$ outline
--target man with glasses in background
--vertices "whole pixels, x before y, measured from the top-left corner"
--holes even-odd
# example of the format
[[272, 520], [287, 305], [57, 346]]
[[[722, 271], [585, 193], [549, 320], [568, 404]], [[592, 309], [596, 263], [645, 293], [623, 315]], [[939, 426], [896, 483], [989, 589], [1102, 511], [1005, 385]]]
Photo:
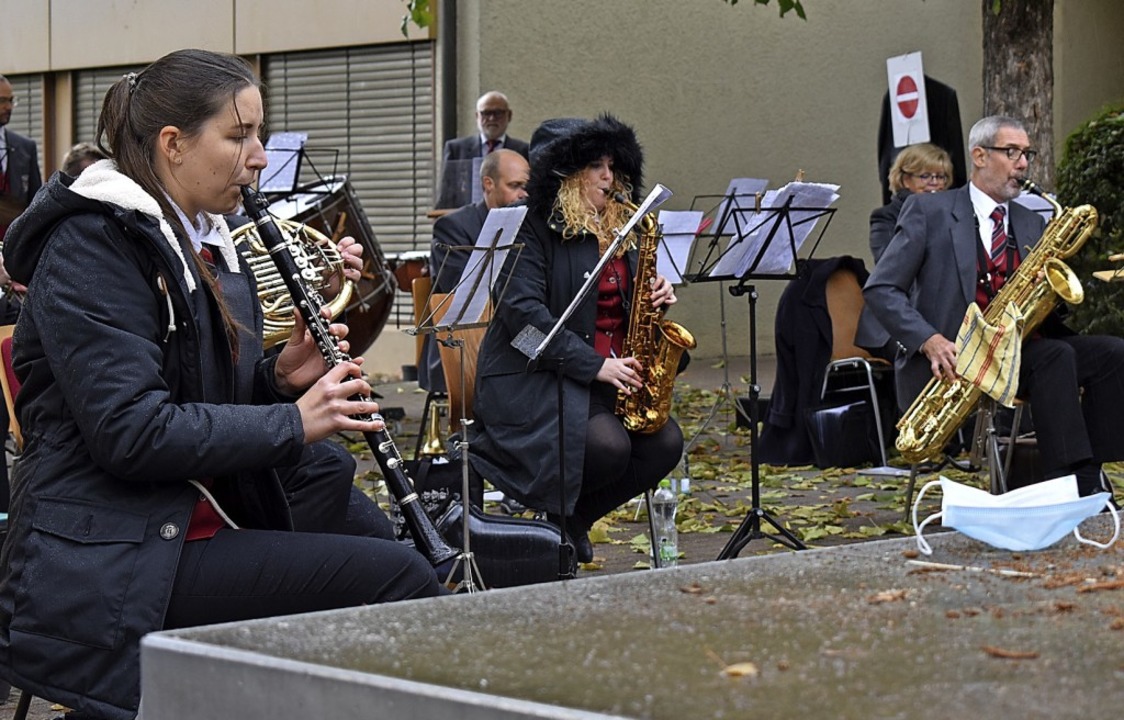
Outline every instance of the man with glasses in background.
[[507, 129], [513, 115], [506, 96], [499, 91], [491, 91], [478, 98], [476, 113], [477, 134], [446, 141], [443, 151], [442, 170], [435, 205], [436, 209], [460, 208], [473, 202], [473, 185], [478, 182], [480, 160], [489, 153], [497, 149], [507, 149], [517, 152], [525, 158], [529, 158], [529, 148], [526, 142], [507, 135]]
[[[952, 192], [912, 194], [904, 203], [895, 234], [865, 285], [864, 297], [871, 312], [901, 346], [895, 362], [899, 406], [907, 408], [932, 376], [952, 381], [956, 376], [957, 347], [954, 341], [970, 302], [976, 302], [982, 311], [1043, 233], [1044, 221], [1034, 212], [1014, 202], [1035, 156], [1025, 126], [1014, 118], [991, 116], [976, 122], [969, 134], [970, 182]], [[1080, 493], [1086, 495], [1102, 490], [1101, 463], [1124, 459], [1124, 444], [1118, 441], [1124, 426], [1124, 338], [1077, 335], [1063, 325], [1055, 312], [1023, 343], [1017, 396], [1030, 402], [1045, 479], [1076, 473]]]

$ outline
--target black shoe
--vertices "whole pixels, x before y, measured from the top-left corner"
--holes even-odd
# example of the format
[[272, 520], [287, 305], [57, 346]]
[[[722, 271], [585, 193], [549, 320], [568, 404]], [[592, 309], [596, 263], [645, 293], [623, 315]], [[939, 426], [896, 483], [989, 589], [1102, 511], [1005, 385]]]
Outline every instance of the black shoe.
[[519, 515], [523, 513], [527, 510], [527, 507], [510, 496], [504, 495], [499, 504], [500, 510], [506, 514], [511, 515]]
[[[588, 529], [583, 526], [572, 516], [565, 519], [565, 532], [574, 547], [576, 557], [579, 563], [589, 563], [593, 561], [593, 546], [588, 534]], [[553, 514], [548, 514], [548, 521], [561, 527], [560, 517]]]

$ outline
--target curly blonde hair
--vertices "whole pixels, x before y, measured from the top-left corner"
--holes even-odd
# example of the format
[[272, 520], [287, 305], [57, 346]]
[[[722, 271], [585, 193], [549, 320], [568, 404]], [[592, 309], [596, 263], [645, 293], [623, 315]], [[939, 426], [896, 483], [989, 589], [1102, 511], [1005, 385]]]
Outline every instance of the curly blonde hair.
[[[563, 240], [570, 240], [585, 231], [598, 238], [600, 251], [604, 252], [615, 238], [615, 231], [622, 228], [632, 214], [628, 206], [615, 200], [618, 194], [626, 198], [630, 196], [633, 188], [625, 179], [614, 177], [605, 209], [599, 214], [587, 199], [587, 186], [582, 170], [565, 177], [554, 201], [554, 211], [561, 216], [565, 227], [562, 232]], [[631, 233], [619, 249], [618, 256], [635, 246], [635, 234]]]

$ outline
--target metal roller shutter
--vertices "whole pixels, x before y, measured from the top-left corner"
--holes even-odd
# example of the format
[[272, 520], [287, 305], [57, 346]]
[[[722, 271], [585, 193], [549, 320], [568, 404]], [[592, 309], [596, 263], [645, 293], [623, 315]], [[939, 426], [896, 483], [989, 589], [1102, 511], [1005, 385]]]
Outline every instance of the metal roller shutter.
[[[419, 42], [272, 55], [263, 59], [263, 76], [266, 86], [268, 131], [308, 132], [307, 156], [321, 175], [344, 174], [350, 179], [384, 253], [392, 254], [429, 248], [433, 223], [425, 216], [433, 202], [433, 42]], [[407, 324], [413, 313], [409, 295], [399, 292], [392, 321]], [[302, 170], [302, 182], [309, 176]]]
[[77, 71], [75, 75], [74, 90], [74, 122], [75, 142], [94, 142], [97, 122], [101, 111], [104, 97], [109, 88], [126, 73], [132, 71], [139, 71], [141, 67], [127, 67], [105, 68]]

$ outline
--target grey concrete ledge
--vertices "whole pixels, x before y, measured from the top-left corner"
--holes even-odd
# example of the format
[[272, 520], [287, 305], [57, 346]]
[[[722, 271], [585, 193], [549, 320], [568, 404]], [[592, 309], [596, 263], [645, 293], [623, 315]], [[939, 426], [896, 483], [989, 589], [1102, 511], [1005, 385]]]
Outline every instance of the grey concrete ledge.
[[[931, 535], [935, 555], [916, 559], [965, 568], [946, 571], [912, 564], [913, 539], [897, 539], [499, 591], [159, 633], [144, 639], [142, 655], [145, 716], [165, 720], [205, 717], [323, 718], [738, 718], [751, 716], [825, 718], [941, 718], [966, 713], [1025, 718], [1111, 717], [1124, 702], [1124, 628], [1124, 561], [1124, 542], [1103, 553], [1068, 539], [1048, 551], [1016, 554], [992, 549], [954, 533]], [[734, 678], [722, 671], [751, 662], [757, 673]], [[1101, 536], [1108, 524], [1097, 518], [1085, 525], [1087, 535]]]

